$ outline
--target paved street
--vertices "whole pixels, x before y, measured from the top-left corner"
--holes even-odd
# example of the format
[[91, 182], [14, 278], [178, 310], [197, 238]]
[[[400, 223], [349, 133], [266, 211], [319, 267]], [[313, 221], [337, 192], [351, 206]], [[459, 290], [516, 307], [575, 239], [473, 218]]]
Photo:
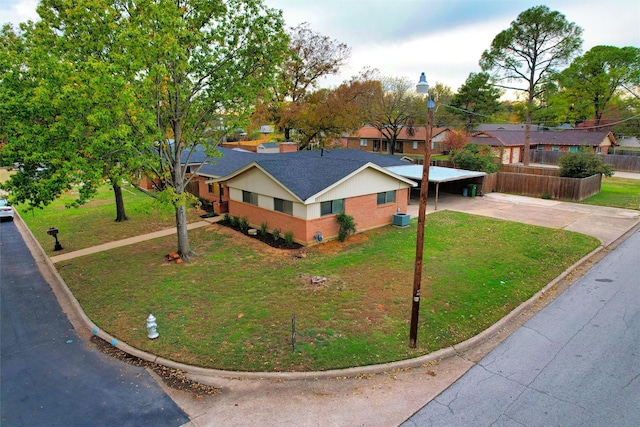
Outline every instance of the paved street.
[[403, 426], [636, 426], [640, 425], [640, 290], [640, 231], [636, 233], [608, 255], [575, 284], [497, 347], [450, 387], [410, 418]]
[[0, 227], [0, 313], [1, 317], [0, 354], [0, 425], [9, 427], [28, 426], [180, 426], [190, 421], [185, 413], [167, 396], [145, 369], [130, 366], [90, 348], [74, 329], [61, 309], [48, 284], [42, 277], [14, 222], [1, 222]]

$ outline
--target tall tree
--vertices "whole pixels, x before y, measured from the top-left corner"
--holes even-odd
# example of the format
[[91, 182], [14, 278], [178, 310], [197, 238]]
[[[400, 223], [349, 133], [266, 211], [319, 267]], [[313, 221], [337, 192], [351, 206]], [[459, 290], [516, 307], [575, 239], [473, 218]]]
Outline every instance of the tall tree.
[[[84, 203], [107, 178], [111, 182], [116, 202], [116, 221], [127, 220], [120, 184], [138, 165], [129, 141], [130, 134], [123, 108], [118, 107], [128, 101], [123, 68], [118, 65], [119, 49], [116, 44], [121, 16], [111, 11], [103, 3], [87, 0], [82, 8], [75, 8], [68, 2], [43, 1], [38, 8], [41, 21], [22, 25], [22, 49], [16, 52], [14, 66], [1, 82], [5, 96], [18, 100], [20, 105], [13, 103], [10, 115], [13, 130], [7, 139], [6, 154], [23, 165], [22, 171], [12, 177], [8, 185], [14, 200], [28, 203], [32, 208], [44, 206], [75, 184], [79, 195], [74, 204]], [[99, 17], [90, 25], [81, 19], [84, 14]]]
[[322, 147], [338, 139], [345, 133], [354, 132], [364, 124], [364, 115], [362, 105], [369, 103], [375, 93], [379, 83], [371, 80], [362, 80], [355, 78], [349, 82], [345, 83], [334, 89], [321, 89], [309, 94], [299, 106], [296, 116], [296, 128], [302, 137], [299, 145], [300, 149], [308, 148], [314, 143]]
[[424, 115], [425, 108], [421, 99], [415, 93], [415, 83], [404, 78], [384, 77], [380, 79], [381, 83], [365, 113], [368, 123], [378, 129], [388, 142], [388, 154], [394, 154], [396, 150], [397, 138], [404, 127], [413, 127]]
[[272, 83], [275, 71], [287, 47], [281, 12], [268, 8], [259, 0], [238, 0], [214, 1], [152, 0], [129, 7], [129, 2], [122, 3], [123, 10], [129, 14], [128, 37], [130, 58], [139, 70], [137, 79], [133, 83], [137, 101], [129, 112], [136, 131], [149, 142], [140, 147], [148, 168], [165, 188], [164, 197], [174, 205], [176, 219], [179, 255], [188, 261], [192, 256], [187, 232], [186, 209], [189, 197], [185, 189], [197, 170], [191, 170], [189, 175], [185, 166], [197, 152], [207, 154], [199, 161], [204, 165], [214, 153], [213, 149], [220, 137], [217, 133], [221, 117], [242, 121], [248, 116], [259, 92]]
[[[259, 91], [272, 84], [275, 70], [287, 48], [281, 12], [265, 7], [260, 0], [144, 0], [136, 2], [125, 0], [85, 0], [80, 6], [76, 0], [43, 0], [38, 9], [41, 19], [35, 26], [31, 40], [35, 45], [26, 68], [30, 80], [37, 83], [25, 94], [34, 98], [25, 114], [31, 129], [22, 139], [26, 148], [35, 147], [40, 156], [28, 160], [35, 164], [42, 161], [52, 187], [41, 194], [68, 187], [69, 177], [101, 175], [95, 165], [117, 157], [126, 149], [135, 151], [137, 160], [159, 181], [164, 191], [160, 198], [171, 203], [175, 210], [179, 254], [186, 260], [192, 256], [187, 232], [186, 209], [189, 197], [185, 190], [192, 177], [184, 166], [196, 152], [212, 155], [218, 136], [220, 117], [242, 121], [247, 115]], [[204, 164], [209, 159], [205, 157], [197, 159]], [[95, 141], [87, 146], [83, 148], [82, 142]]]
[[450, 105], [455, 108], [454, 113], [460, 116], [464, 117], [464, 129], [469, 133], [479, 123], [484, 123], [490, 121], [492, 115], [499, 111], [501, 105], [499, 99], [501, 95], [501, 90], [490, 83], [490, 75], [483, 72], [481, 73], [471, 73], [452, 99]]
[[286, 141], [291, 141], [291, 130], [296, 127], [296, 117], [300, 106], [307, 94], [318, 88], [319, 80], [324, 77], [336, 74], [346, 62], [350, 56], [350, 50], [347, 45], [313, 31], [307, 23], [303, 23], [295, 27], [290, 28], [288, 32], [290, 38], [287, 59], [279, 68], [277, 79], [265, 94], [259, 107], [262, 119], [277, 123], [284, 131], [284, 137]]
[[568, 68], [560, 73], [559, 80], [569, 103], [577, 110], [584, 112], [594, 119], [595, 125], [599, 126], [605, 112], [617, 91], [623, 91], [632, 90], [640, 86], [640, 48], [634, 47], [595, 46], [583, 55], [575, 59]]
[[568, 22], [564, 15], [545, 6], [536, 6], [521, 13], [508, 29], [502, 31], [493, 39], [490, 49], [484, 51], [480, 60], [480, 65], [483, 71], [493, 71], [497, 80], [508, 81], [525, 81], [526, 87], [507, 87], [507, 88], [524, 91], [527, 98], [527, 106], [525, 130], [525, 143], [523, 155], [524, 164], [528, 166], [530, 159], [530, 134], [531, 116], [536, 100], [543, 92], [545, 83], [559, 68], [565, 66], [580, 50], [582, 43], [582, 29], [573, 23]]

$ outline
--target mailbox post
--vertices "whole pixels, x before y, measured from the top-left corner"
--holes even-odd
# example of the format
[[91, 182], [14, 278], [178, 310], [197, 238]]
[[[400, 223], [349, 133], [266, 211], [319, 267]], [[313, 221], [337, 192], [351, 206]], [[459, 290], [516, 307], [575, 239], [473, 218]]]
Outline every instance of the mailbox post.
[[47, 234], [54, 237], [55, 238], [55, 242], [54, 251], [58, 251], [63, 250], [63, 248], [59, 241], [57, 236], [58, 232], [58, 229], [54, 227], [50, 227], [47, 231]]

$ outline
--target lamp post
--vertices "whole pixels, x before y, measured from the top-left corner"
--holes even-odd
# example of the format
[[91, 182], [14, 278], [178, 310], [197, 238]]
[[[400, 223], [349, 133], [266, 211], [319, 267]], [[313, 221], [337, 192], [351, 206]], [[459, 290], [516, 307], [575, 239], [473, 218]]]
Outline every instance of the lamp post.
[[422, 269], [424, 245], [424, 236], [426, 208], [429, 180], [429, 173], [431, 150], [431, 140], [433, 113], [434, 104], [429, 95], [429, 86], [424, 72], [422, 72], [415, 90], [420, 94], [427, 94], [428, 101], [427, 108], [426, 136], [425, 141], [423, 166], [418, 217], [417, 235], [416, 244], [416, 255], [414, 269], [413, 296], [412, 301], [412, 311], [410, 327], [410, 340], [409, 344], [410, 348], [416, 348], [417, 342], [418, 323], [421, 288]]

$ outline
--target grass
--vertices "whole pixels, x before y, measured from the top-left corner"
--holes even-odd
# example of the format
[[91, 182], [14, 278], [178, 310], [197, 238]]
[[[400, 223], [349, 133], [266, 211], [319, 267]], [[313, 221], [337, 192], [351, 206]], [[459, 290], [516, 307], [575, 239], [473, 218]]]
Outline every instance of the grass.
[[[15, 206], [49, 256], [65, 253], [137, 235], [175, 227], [175, 218], [171, 209], [162, 208], [152, 197], [132, 186], [128, 185], [122, 188], [125, 201], [125, 209], [129, 220], [121, 223], [114, 222], [116, 217], [114, 195], [110, 186], [101, 187], [96, 197], [86, 204], [77, 208], [68, 208], [64, 206], [78, 196], [68, 191], [44, 209], [28, 210], [28, 205], [19, 205]], [[59, 230], [58, 237], [65, 251], [53, 252], [54, 238], [47, 235], [46, 230], [52, 226]], [[191, 221], [198, 219], [196, 210], [192, 209], [188, 214]]]
[[582, 201], [581, 203], [601, 206], [605, 206], [630, 209], [640, 209], [640, 180], [628, 179], [612, 177], [608, 178], [604, 177], [602, 183], [601, 192]]
[[[349, 237], [343, 246], [333, 241], [308, 249], [306, 258], [299, 258], [286, 251], [275, 250], [218, 224], [190, 231], [191, 246], [200, 256], [190, 264], [168, 264], [163, 257], [173, 246], [174, 236], [58, 263], [57, 268], [90, 318], [104, 330], [136, 347], [170, 359], [211, 368], [252, 371], [292, 371], [323, 370], [388, 362], [412, 357], [463, 341], [490, 326], [599, 244], [595, 238], [575, 233], [443, 211], [428, 215], [418, 349], [408, 349], [408, 336], [416, 229], [415, 219], [409, 228], [386, 227]], [[153, 341], [146, 338], [145, 320], [149, 313], [156, 315], [160, 337]], [[326, 286], [312, 286], [310, 276], [327, 277]], [[295, 313], [297, 341], [292, 351], [292, 317]]]

